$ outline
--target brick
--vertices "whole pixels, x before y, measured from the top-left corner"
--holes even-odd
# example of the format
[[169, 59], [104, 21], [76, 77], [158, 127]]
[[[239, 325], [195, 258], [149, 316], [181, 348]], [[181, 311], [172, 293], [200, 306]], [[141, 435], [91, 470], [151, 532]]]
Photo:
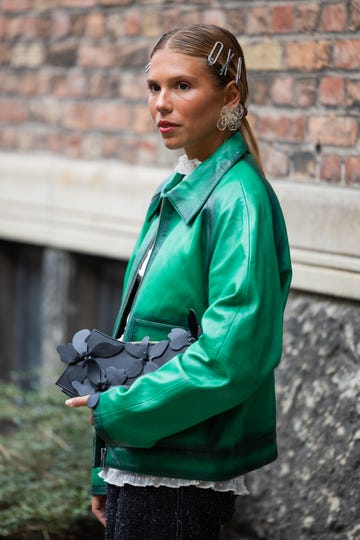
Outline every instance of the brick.
[[351, 2], [350, 7], [349, 22], [348, 26], [350, 31], [354, 31], [354, 32], [360, 29], [360, 1], [356, 0]]
[[335, 67], [339, 68], [348, 69], [360, 69], [360, 40], [337, 40], [334, 46], [334, 63]]
[[294, 173], [297, 177], [306, 179], [308, 178], [315, 177], [316, 167], [316, 162], [314, 154], [311, 152], [304, 151], [300, 151], [295, 153], [292, 157], [292, 161], [293, 165]]
[[72, 43], [60, 42], [51, 44], [47, 50], [46, 63], [55, 66], [67, 67], [71, 67], [76, 64], [77, 56], [77, 45]]
[[140, 67], [143, 69], [148, 62], [149, 58], [149, 47], [147, 41], [135, 40], [135, 41], [126, 43], [118, 44], [116, 50], [116, 66]]
[[328, 182], [335, 183], [339, 183], [341, 179], [341, 158], [337, 155], [323, 155], [321, 159], [320, 170], [320, 179]]
[[89, 159], [99, 159], [102, 155], [102, 138], [101, 134], [97, 133], [90, 133], [84, 135], [81, 141], [80, 150], [80, 154], [82, 158]]
[[246, 9], [240, 7], [232, 10], [232, 8], [225, 9], [226, 22], [226, 26], [233, 34], [237, 35], [245, 33], [246, 29]]
[[360, 156], [350, 156], [345, 159], [345, 180], [346, 184], [352, 185], [356, 184], [360, 184]]
[[268, 34], [271, 27], [271, 15], [270, 11], [267, 7], [263, 6], [257, 6], [247, 10], [246, 29], [246, 33], [250, 35]]
[[103, 157], [108, 158], [113, 158], [117, 156], [118, 154], [120, 142], [119, 141], [119, 137], [114, 135], [106, 135], [102, 137], [102, 153]]
[[265, 165], [265, 170], [267, 175], [271, 178], [276, 178], [287, 177], [289, 170], [289, 162], [287, 154], [274, 148], [272, 146], [268, 148], [262, 146], [262, 151], [261, 151], [263, 162]]
[[305, 121], [303, 116], [297, 116], [291, 117], [277, 115], [275, 116], [259, 116], [256, 118], [255, 129], [256, 133], [262, 138], [266, 140], [278, 140], [292, 142], [299, 142], [304, 140], [305, 128]]
[[67, 36], [70, 32], [71, 28], [71, 23], [70, 16], [68, 12], [59, 11], [55, 9], [51, 14], [51, 33], [54, 38], [58, 38]]
[[38, 85], [38, 73], [34, 71], [26, 71], [21, 77], [17, 89], [14, 91], [27, 95], [37, 94], [39, 90]]
[[346, 82], [346, 92], [347, 96], [346, 101], [346, 105], [350, 107], [356, 106], [360, 106], [360, 81], [358, 80], [349, 80], [347, 81]]
[[[119, 90], [119, 80], [122, 80], [124, 78], [117, 72], [96, 72], [89, 75], [88, 94], [93, 97], [110, 98], [117, 98], [122, 95]], [[135, 86], [132, 91], [136, 95], [137, 90]], [[136, 83], [138, 86], [139, 82]]]
[[314, 41], [300, 42], [296, 41], [285, 44], [285, 58], [286, 56], [285, 64], [287, 69], [293, 69], [303, 71], [310, 71], [319, 70], [330, 65], [331, 59], [331, 43], [324, 41]]
[[294, 82], [292, 77], [288, 76], [288, 77], [276, 77], [271, 88], [271, 96], [273, 103], [277, 105], [281, 105], [285, 104], [292, 105], [294, 98], [293, 94]]
[[279, 42], [272, 40], [268, 40], [255, 44], [247, 42], [243, 44], [243, 47], [246, 60], [246, 66], [249, 71], [253, 70], [258, 71], [256, 70], [270, 71], [282, 69], [282, 48]]
[[6, 20], [5, 16], [0, 13], [0, 37], [3, 37], [5, 35], [6, 25]]
[[138, 73], [130, 72], [124, 72], [121, 77], [119, 83], [119, 93], [121, 98], [131, 101], [137, 100], [143, 100], [147, 98], [148, 93], [147, 86], [145, 80], [145, 76], [140, 79]]
[[329, 5], [324, 5], [322, 13], [321, 24], [322, 30], [325, 32], [340, 32], [345, 30], [346, 15], [345, 6], [344, 4], [331, 4]]
[[12, 127], [6, 126], [1, 126], [0, 124], [0, 148], [3, 150], [12, 150], [16, 148], [17, 146], [17, 136], [18, 130]]
[[140, 35], [141, 31], [141, 14], [139, 10], [132, 9], [123, 16], [123, 31], [125, 35], [136, 36]]
[[47, 11], [54, 10], [59, 7], [58, 6], [59, 3], [58, 0], [33, 0], [33, 9], [39, 11]]
[[63, 97], [68, 95], [68, 91], [66, 77], [66, 73], [63, 71], [59, 72], [61, 73], [53, 72], [48, 73], [48, 77], [47, 82], [44, 77], [44, 85], [48, 84], [48, 91], [44, 91], [44, 93], [50, 92], [57, 97]]
[[10, 63], [12, 52], [10, 49], [8, 44], [6, 43], [0, 43], [0, 65], [5, 65]]
[[160, 11], [156, 10], [150, 10], [146, 9], [142, 14], [141, 27], [142, 34], [147, 37], [156, 38], [162, 34], [162, 28], [161, 15]]
[[168, 9], [161, 12], [160, 17], [162, 31], [168, 31], [178, 26], [181, 19], [181, 13], [179, 9]]
[[15, 94], [18, 92], [19, 86], [19, 77], [14, 73], [10, 71], [1, 74], [0, 81], [0, 93], [5, 94]]
[[319, 22], [320, 12], [320, 5], [313, 2], [302, 4], [296, 7], [296, 28], [299, 33], [313, 33], [317, 30]]
[[51, 97], [44, 97], [42, 98], [34, 99], [29, 101], [28, 106], [29, 107], [28, 118], [31, 121], [53, 124], [51, 123], [57, 123], [60, 117], [60, 104], [58, 100]]
[[148, 107], [144, 105], [139, 105], [134, 107], [133, 116], [132, 131], [137, 134], [143, 134], [152, 133], [154, 130], [154, 124], [149, 113]]
[[317, 95], [317, 83], [316, 79], [312, 78], [301, 79], [295, 80], [294, 85], [295, 105], [305, 108], [311, 107], [315, 104]]
[[28, 67], [33, 68], [41, 66], [44, 62], [45, 56], [45, 51], [44, 46], [40, 43], [28, 43], [30, 44], [19, 43], [13, 48], [11, 56], [11, 64], [15, 67]]
[[86, 20], [85, 35], [89, 37], [98, 39], [104, 36], [104, 17], [102, 13], [98, 12], [94, 12], [89, 14]]
[[21, 17], [17, 17], [13, 18], [9, 18], [6, 22], [5, 33], [8, 39], [12, 40], [19, 37], [23, 35], [24, 31], [24, 27], [25, 19]]
[[248, 81], [249, 87], [249, 94], [251, 103], [258, 105], [265, 105], [271, 102], [270, 98], [272, 79], [268, 76], [262, 77], [256, 76], [252, 76], [251, 73]]
[[[193, 24], [197, 24], [201, 23], [201, 12], [198, 10], [194, 11], [182, 11], [181, 14], [181, 24], [185, 26], [188, 25]], [[230, 27], [229, 24], [231, 23], [227, 22], [227, 27], [231, 28]]]
[[85, 74], [79, 71], [69, 71], [66, 76], [66, 95], [74, 97], [83, 97], [87, 95], [88, 89], [88, 80]]
[[53, 76], [51, 72], [45, 69], [41, 70], [39, 70], [37, 75], [38, 83], [37, 81], [38, 89], [38, 93], [41, 94], [52, 92], [53, 92], [53, 87], [52, 82]]
[[63, 153], [64, 143], [64, 136], [61, 132], [53, 130], [49, 135], [48, 138], [48, 147], [49, 151], [59, 153]]
[[98, 0], [98, 4], [109, 7], [114, 6], [125, 6], [129, 5], [133, 3], [133, 0]]
[[79, 46], [78, 55], [78, 64], [83, 67], [99, 67], [104, 68], [111, 67], [116, 65], [116, 54], [117, 50], [114, 46], [109, 44], [105, 44], [97, 46], [83, 44]]
[[[110, 40], [114, 41], [124, 36], [125, 30], [125, 21], [126, 15], [118, 13], [111, 13], [106, 17], [105, 24], [106, 30], [106, 34]], [[140, 20], [139, 23], [140, 25]]]
[[71, 33], [72, 37], [81, 37], [84, 35], [86, 24], [86, 17], [84, 13], [78, 14], [80, 13], [75, 13], [70, 16], [71, 24]]
[[221, 26], [224, 26], [226, 23], [226, 18], [223, 9], [207, 9], [203, 11], [203, 23], [208, 24], [213, 24]]
[[272, 30], [277, 33], [288, 33], [294, 31], [294, 7], [291, 5], [284, 5], [282, 6], [274, 6], [272, 9]]
[[18, 99], [12, 99], [0, 98], [0, 122], [4, 123], [20, 123], [25, 121], [27, 117], [27, 109], [25, 104], [22, 100]]
[[34, 39], [38, 38], [42, 39], [52, 36], [52, 25], [51, 21], [47, 18], [43, 18], [30, 16], [25, 19], [24, 24], [23, 37], [27, 39]]
[[96, 0], [62, 0], [62, 7], [76, 8], [80, 8], [91, 7], [97, 4]]
[[357, 120], [353, 118], [347, 117], [314, 116], [309, 118], [309, 137], [310, 141], [316, 144], [319, 143], [325, 145], [344, 147], [348, 147], [352, 146], [357, 142], [358, 132], [358, 127]]
[[65, 127], [75, 130], [84, 130], [89, 129], [91, 125], [92, 111], [92, 105], [87, 102], [71, 102], [63, 104], [61, 113], [62, 123]]
[[141, 139], [137, 147], [136, 156], [136, 161], [144, 165], [154, 165], [156, 160], [157, 141], [150, 139]]
[[105, 103], [103, 102], [92, 105], [92, 127], [107, 130], [121, 130], [129, 127], [129, 107], [111, 102]]
[[69, 133], [71, 134], [66, 134], [64, 135], [63, 144], [63, 151], [66, 156], [73, 158], [78, 158], [80, 155], [81, 143], [82, 139], [80, 135], [75, 133]]
[[339, 105], [343, 104], [344, 100], [344, 77], [323, 77], [320, 82], [319, 89], [319, 99], [322, 104], [329, 105]]
[[2, 9], [4, 12], [8, 11], [17, 12], [21, 11], [25, 11], [31, 8], [32, 6], [32, 0], [2, 0], [2, 6], [1, 4]]

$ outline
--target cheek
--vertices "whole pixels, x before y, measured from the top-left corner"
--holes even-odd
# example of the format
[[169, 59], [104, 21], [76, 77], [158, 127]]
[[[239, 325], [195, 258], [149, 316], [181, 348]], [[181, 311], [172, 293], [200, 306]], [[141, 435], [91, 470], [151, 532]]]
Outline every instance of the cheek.
[[155, 106], [154, 99], [150, 96], [147, 103], [149, 112], [153, 120], [155, 117], [156, 110]]

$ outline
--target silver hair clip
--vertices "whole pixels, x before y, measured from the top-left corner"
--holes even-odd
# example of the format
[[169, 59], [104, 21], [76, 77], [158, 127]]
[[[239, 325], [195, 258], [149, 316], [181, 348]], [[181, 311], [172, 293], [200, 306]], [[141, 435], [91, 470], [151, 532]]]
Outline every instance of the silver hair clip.
[[235, 55], [235, 53], [232, 53], [231, 49], [229, 49], [227, 58], [226, 62], [222, 67], [219, 73], [222, 76], [226, 76], [227, 74], [228, 67], [230, 64]]
[[240, 84], [241, 75], [242, 67], [242, 57], [240, 56], [238, 60], [237, 68], [237, 72], [235, 80], [237, 85], [239, 86]]
[[150, 62], [145, 66], [144, 71], [145, 69], [145, 73], [149, 72], [151, 66], [151, 62]]
[[[208, 56], [207, 61], [207, 65], [211, 66], [214, 65], [217, 61], [224, 47], [223, 43], [219, 41], [216, 41], [211, 51]], [[214, 55], [218, 46], [220, 46], [220, 47], [215, 57], [213, 58]]]

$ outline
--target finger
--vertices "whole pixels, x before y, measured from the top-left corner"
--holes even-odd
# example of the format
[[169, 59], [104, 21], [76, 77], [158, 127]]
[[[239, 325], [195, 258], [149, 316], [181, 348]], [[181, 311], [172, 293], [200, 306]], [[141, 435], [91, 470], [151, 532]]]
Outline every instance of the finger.
[[79, 407], [86, 406], [88, 401], [89, 395], [85, 395], [87, 396], [83, 396], [71, 398], [65, 401], [65, 405], [66, 405], [69, 407]]

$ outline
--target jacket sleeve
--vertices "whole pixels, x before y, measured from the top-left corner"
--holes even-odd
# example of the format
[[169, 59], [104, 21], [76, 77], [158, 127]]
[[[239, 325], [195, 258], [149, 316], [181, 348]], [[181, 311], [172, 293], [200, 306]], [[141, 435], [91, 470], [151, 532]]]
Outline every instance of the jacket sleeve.
[[[103, 393], [94, 412], [95, 430], [109, 444], [144, 448], [151, 447], [161, 439], [177, 433], [244, 402], [273, 370], [281, 359], [283, 312], [290, 281], [290, 266], [282, 263], [283, 269], [279, 264], [279, 246], [274, 237], [274, 218], [268, 194], [263, 184], [259, 187], [245, 189], [243, 183], [239, 182], [235, 185], [237, 192], [228, 188], [215, 199], [211, 211], [211, 232], [209, 236], [208, 281], [208, 307], [203, 314], [201, 321], [203, 332], [199, 340], [190, 346], [185, 353], [177, 356], [157, 371], [139, 378], [130, 388], [114, 387]], [[288, 253], [287, 241], [284, 237], [282, 249]]]

